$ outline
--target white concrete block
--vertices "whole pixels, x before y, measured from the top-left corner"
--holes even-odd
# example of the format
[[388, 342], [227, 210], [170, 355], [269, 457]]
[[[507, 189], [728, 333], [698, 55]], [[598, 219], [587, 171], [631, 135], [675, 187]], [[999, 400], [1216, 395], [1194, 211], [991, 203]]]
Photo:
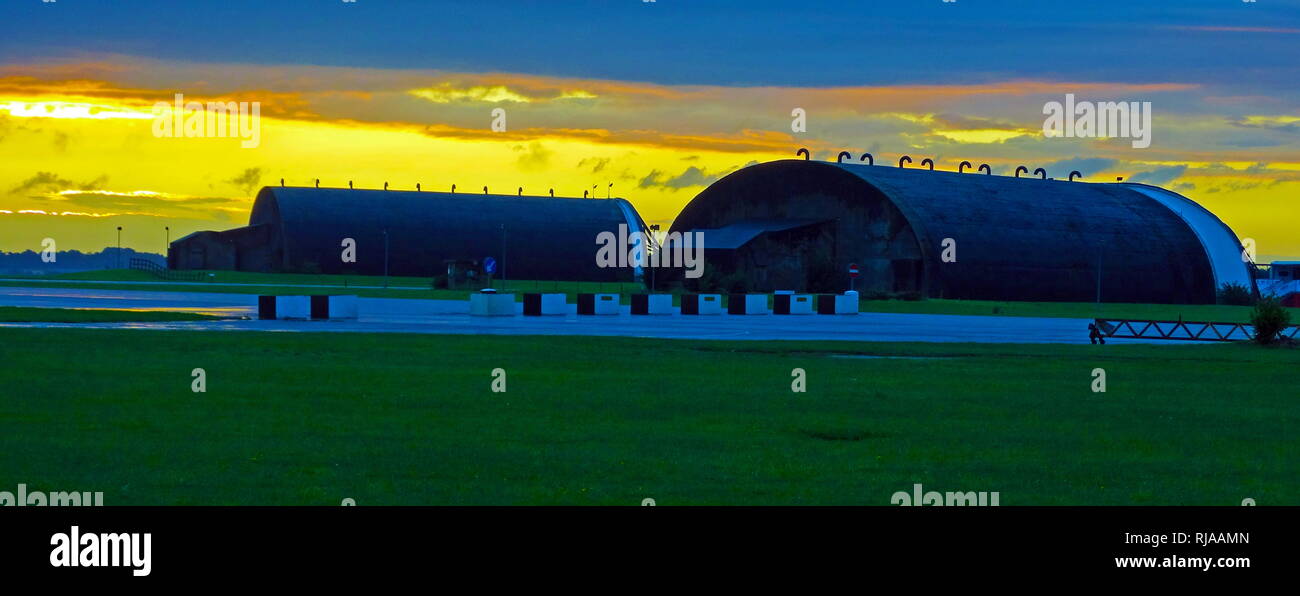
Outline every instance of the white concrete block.
[[616, 315], [620, 313], [619, 294], [595, 294], [594, 299], [594, 315]]
[[647, 309], [649, 315], [669, 315], [673, 313], [672, 294], [652, 294], [647, 297]]
[[310, 319], [311, 312], [310, 305], [311, 296], [276, 296], [276, 315], [277, 319]]
[[354, 320], [358, 318], [358, 297], [354, 295], [341, 295], [337, 296], [329, 296], [329, 320]]
[[815, 314], [815, 303], [813, 295], [799, 294], [793, 294], [790, 299], [790, 315], [810, 315]]
[[701, 294], [699, 297], [699, 315], [719, 315], [723, 313], [723, 302], [720, 294]]
[[515, 299], [515, 294], [478, 293], [470, 295], [470, 315], [475, 316], [516, 316]]
[[843, 315], [855, 315], [859, 314], [859, 302], [857, 292], [835, 295], [835, 313]]
[[566, 294], [560, 293], [541, 294], [541, 315], [565, 315], [568, 311], [567, 298]]

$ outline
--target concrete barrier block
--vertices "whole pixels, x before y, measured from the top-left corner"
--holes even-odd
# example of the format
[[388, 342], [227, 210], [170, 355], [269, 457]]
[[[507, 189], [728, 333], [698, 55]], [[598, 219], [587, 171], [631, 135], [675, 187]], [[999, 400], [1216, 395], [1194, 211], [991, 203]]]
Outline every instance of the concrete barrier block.
[[708, 315], [721, 314], [723, 310], [721, 295], [717, 294], [684, 294], [681, 298], [681, 315]]
[[619, 294], [595, 294], [594, 315], [618, 315], [620, 311]]
[[542, 294], [541, 301], [541, 314], [546, 316], [561, 315], [567, 314], [567, 298], [566, 294], [560, 293], [551, 293], [547, 294]]
[[470, 295], [470, 315], [475, 316], [512, 316], [516, 315], [515, 304], [515, 294], [478, 293]]
[[311, 318], [311, 297], [304, 295], [302, 296], [276, 296], [276, 314], [278, 319], [283, 320], [289, 319], [294, 320], [300, 319], [306, 320]]
[[809, 315], [814, 314], [814, 303], [812, 295], [802, 294], [791, 294], [784, 297], [780, 295], [775, 296], [773, 300], [780, 301], [784, 298], [784, 312], [776, 312], [774, 303], [774, 311], [776, 314], [795, 315]]
[[524, 294], [523, 311], [524, 316], [554, 316], [567, 314], [567, 295], [560, 293], [543, 294], [539, 293]]
[[328, 319], [333, 320], [353, 320], [357, 319], [359, 314], [358, 297], [354, 295], [334, 295], [328, 297]]
[[855, 315], [859, 314], [859, 302], [857, 293], [835, 296], [835, 314], [844, 315]]
[[668, 294], [635, 294], [631, 296], [631, 314], [636, 315], [669, 315], [673, 313], [672, 299], [672, 295]]
[[277, 319], [277, 296], [258, 296], [258, 318], [261, 320], [273, 320]]
[[698, 294], [699, 301], [698, 304], [698, 315], [718, 315], [722, 314], [723, 310], [722, 298], [720, 294]]
[[728, 301], [728, 314], [749, 315], [768, 314], [767, 301], [767, 296], [764, 294], [730, 294]]
[[859, 302], [857, 294], [852, 294], [830, 295], [817, 295], [816, 310], [817, 314], [832, 314], [855, 315], [859, 313]]
[[648, 296], [648, 314], [653, 315], [669, 315], [673, 314], [672, 294], [653, 294]]

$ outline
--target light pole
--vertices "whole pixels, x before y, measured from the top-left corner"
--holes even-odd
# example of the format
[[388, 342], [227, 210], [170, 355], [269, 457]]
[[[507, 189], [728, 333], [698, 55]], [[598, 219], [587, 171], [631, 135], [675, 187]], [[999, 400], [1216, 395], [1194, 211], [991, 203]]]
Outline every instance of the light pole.
[[165, 235], [166, 237], [163, 256], [164, 255], [165, 262], [169, 263], [170, 232], [169, 226], [165, 226]]
[[117, 234], [117, 247], [115, 255], [115, 268], [120, 269], [121, 245], [121, 236], [122, 226], [116, 226]]

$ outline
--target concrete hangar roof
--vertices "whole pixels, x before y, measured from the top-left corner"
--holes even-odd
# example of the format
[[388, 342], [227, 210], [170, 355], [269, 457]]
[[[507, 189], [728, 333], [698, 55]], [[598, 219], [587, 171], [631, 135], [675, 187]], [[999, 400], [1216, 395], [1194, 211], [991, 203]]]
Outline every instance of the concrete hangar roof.
[[[632, 271], [598, 267], [595, 260], [597, 235], [606, 231], [617, 232], [619, 224], [626, 224], [631, 232], [646, 228], [633, 206], [623, 199], [585, 199], [530, 196], [298, 187], [265, 187], [256, 195], [248, 228], [267, 227], [277, 270], [296, 271], [308, 263], [318, 266], [323, 274], [348, 270], [375, 275], [384, 271], [384, 245], [387, 238], [390, 272], [395, 275], [431, 275], [445, 268], [446, 260], [495, 258], [511, 279], [619, 281], [632, 278]], [[356, 263], [348, 266], [340, 262], [341, 240], [350, 237], [357, 243]]]
[[[920, 268], [916, 289], [931, 297], [1001, 300], [1096, 300], [1099, 268], [1103, 301], [1119, 302], [1211, 303], [1222, 284], [1236, 283], [1253, 288], [1250, 266], [1241, 259], [1242, 247], [1235, 234], [1214, 215], [1190, 199], [1158, 187], [1137, 184], [1095, 183], [860, 164], [796, 160], [776, 161], [743, 168], [714, 183], [689, 203], [673, 224], [672, 232], [703, 231], [707, 248], [710, 233], [733, 237], [742, 226], [745, 236], [753, 239], [755, 222], [764, 222], [785, 230], [796, 222], [827, 221], [837, 271], [852, 261], [876, 266], [878, 276], [896, 275], [904, 266]], [[955, 246], [953, 263], [942, 260], [946, 239]]]

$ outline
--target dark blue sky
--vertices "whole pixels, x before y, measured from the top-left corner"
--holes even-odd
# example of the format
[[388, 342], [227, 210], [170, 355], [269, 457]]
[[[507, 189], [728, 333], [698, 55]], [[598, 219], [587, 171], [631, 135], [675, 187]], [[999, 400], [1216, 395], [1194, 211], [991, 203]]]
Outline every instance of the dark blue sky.
[[[50, 5], [36, 0], [4, 0], [0, 15], [0, 63], [22, 63], [103, 53], [191, 61], [444, 69], [475, 72], [498, 71], [685, 84], [762, 85], [845, 85], [914, 82], [974, 82], [1015, 77], [1094, 81], [1231, 83], [1239, 87], [1279, 91], [1300, 87], [1300, 0], [1095, 0], [1091, 1], [925, 0], [819, 2], [640, 0], [501, 2], [447, 2], [400, 0], [309, 0], [288, 1], [60, 0]], [[1208, 31], [1186, 27], [1268, 28], [1279, 31]]]

